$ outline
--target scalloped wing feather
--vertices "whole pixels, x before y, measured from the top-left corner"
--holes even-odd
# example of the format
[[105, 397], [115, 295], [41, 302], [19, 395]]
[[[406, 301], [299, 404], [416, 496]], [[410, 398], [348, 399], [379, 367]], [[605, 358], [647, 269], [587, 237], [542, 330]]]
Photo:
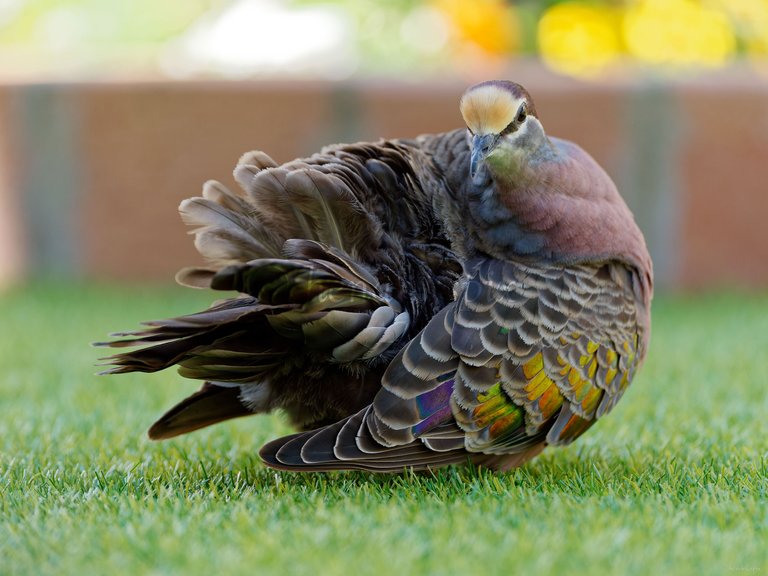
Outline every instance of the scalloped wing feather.
[[487, 260], [468, 266], [471, 276], [454, 304], [446, 307], [395, 357], [385, 373], [382, 388], [370, 408], [334, 426], [287, 442], [276, 440], [265, 447], [262, 456], [271, 467], [302, 470], [359, 469], [396, 471], [405, 468], [426, 469], [447, 462], [470, 461], [501, 469], [517, 466], [538, 454], [547, 444], [568, 444], [614, 406], [629, 384], [641, 358], [637, 351], [644, 334], [639, 326], [631, 277], [620, 264], [568, 267], [530, 266]]

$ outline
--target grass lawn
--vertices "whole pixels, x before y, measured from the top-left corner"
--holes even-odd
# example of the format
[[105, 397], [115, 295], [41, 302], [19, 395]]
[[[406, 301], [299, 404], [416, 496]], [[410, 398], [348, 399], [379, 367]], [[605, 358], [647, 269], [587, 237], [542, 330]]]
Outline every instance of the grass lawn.
[[294, 475], [269, 471], [258, 462], [257, 449], [266, 440], [288, 430], [279, 416], [243, 419], [163, 443], [148, 442], [144, 432], [159, 413], [197, 386], [173, 374], [96, 377], [92, 366], [101, 352], [87, 345], [114, 330], [134, 328], [138, 321], [196, 310], [210, 301], [210, 294], [178, 289], [47, 285], [0, 295], [0, 574], [497, 574], [697, 574], [768, 574], [768, 296], [712, 296], [698, 299], [658, 298], [654, 310], [654, 335], [648, 362], [618, 408], [570, 448], [549, 450], [523, 469], [501, 475], [470, 468], [453, 468], [431, 475], [374, 476], [360, 473]]

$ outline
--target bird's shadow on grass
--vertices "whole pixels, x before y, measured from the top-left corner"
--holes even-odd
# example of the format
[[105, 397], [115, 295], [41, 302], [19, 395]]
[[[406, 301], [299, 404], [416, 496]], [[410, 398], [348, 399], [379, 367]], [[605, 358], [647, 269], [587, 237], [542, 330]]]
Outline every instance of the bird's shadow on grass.
[[668, 449], [664, 445], [654, 449], [634, 452], [630, 449], [604, 450], [591, 447], [549, 452], [520, 468], [507, 472], [499, 472], [471, 465], [450, 467], [422, 473], [406, 472], [384, 475], [360, 472], [312, 473], [292, 473], [269, 470], [258, 464], [252, 469], [260, 492], [272, 495], [315, 491], [335, 497], [369, 495], [380, 497], [422, 500], [431, 498], [442, 501], [489, 496], [507, 497], [511, 495], [564, 497], [575, 499], [606, 496], [622, 498], [632, 498], [661, 495], [684, 499], [720, 490], [718, 498], [736, 496], [740, 490], [753, 488], [755, 478], [765, 477], [768, 467], [768, 459], [731, 455], [701, 457]]
[[682, 495], [716, 482], [726, 474], [746, 481], [760, 473], [760, 464], [749, 458], [715, 458], [703, 461], [672, 446], [659, 445], [654, 449], [633, 451], [624, 447], [583, 446], [548, 451], [523, 467], [507, 472], [499, 472], [471, 465], [449, 467], [427, 472], [406, 471], [392, 474], [360, 472], [301, 473], [278, 471], [266, 467], [253, 452], [245, 452], [236, 444], [226, 444], [189, 442], [157, 446], [148, 452], [138, 445], [134, 458], [117, 457], [115, 465], [93, 470], [96, 485], [113, 490], [133, 492], [137, 496], [155, 496], [163, 494], [209, 498], [224, 497], [229, 500], [256, 497], [273, 500], [297, 498], [301, 500], [393, 499], [450, 501], [478, 496], [545, 495], [579, 498], [606, 495], [632, 497], [670, 492]]
[[[92, 467], [86, 484], [112, 494], [128, 494], [142, 498], [170, 497], [174, 498], [235, 501], [253, 499], [305, 503], [354, 501], [381, 502], [386, 500], [447, 502], [477, 498], [563, 497], [576, 499], [606, 496], [628, 498], [662, 494], [675, 494], [679, 497], [691, 496], [727, 477], [734, 481], [734, 490], [739, 485], [746, 485], [762, 472], [767, 463], [748, 459], [715, 459], [700, 461], [664, 449], [632, 452], [628, 449], [606, 450], [590, 447], [548, 452], [522, 467], [508, 472], [499, 472], [471, 465], [450, 467], [426, 472], [405, 471], [393, 474], [379, 474], [363, 472], [299, 473], [278, 471], [265, 467], [255, 454], [195, 450], [188, 452], [182, 447], [170, 447], [132, 460], [119, 459], [119, 464]], [[48, 492], [57, 488], [45, 482], [39, 489]]]
[[512, 492], [584, 494], [612, 490], [623, 483], [635, 483], [642, 474], [629, 472], [630, 465], [624, 458], [614, 461], [601, 458], [582, 459], [548, 455], [517, 469], [507, 472], [499, 472], [471, 465], [458, 465], [427, 472], [404, 471], [399, 473], [381, 474], [355, 471], [321, 473], [317, 472], [301, 473], [279, 471], [266, 467], [254, 454], [211, 457], [199, 453], [191, 454], [175, 449], [130, 463], [123, 460], [123, 465], [91, 468], [92, 484], [106, 491], [152, 497], [164, 494], [174, 494], [181, 497], [225, 496], [229, 499], [249, 498], [255, 495], [262, 498], [277, 499], [309, 496], [330, 500], [365, 498], [450, 501], [477, 495], [487, 496], [508, 494]]
[[381, 474], [362, 472], [301, 473], [278, 471], [266, 467], [253, 457], [232, 465], [232, 469], [248, 470], [249, 484], [256, 493], [272, 497], [287, 496], [300, 493], [325, 495], [329, 498], [354, 498], [369, 495], [381, 498], [454, 500], [478, 495], [489, 496], [503, 496], [511, 493], [554, 494], [576, 497], [606, 494], [623, 495], [651, 494], [658, 492], [659, 481], [675, 477], [678, 465], [658, 458], [658, 454], [635, 455], [629, 452], [623, 454], [599, 455], [580, 452], [566, 454], [552, 452], [520, 468], [503, 473], [472, 465], [458, 465], [427, 472], [404, 471], [399, 473]]

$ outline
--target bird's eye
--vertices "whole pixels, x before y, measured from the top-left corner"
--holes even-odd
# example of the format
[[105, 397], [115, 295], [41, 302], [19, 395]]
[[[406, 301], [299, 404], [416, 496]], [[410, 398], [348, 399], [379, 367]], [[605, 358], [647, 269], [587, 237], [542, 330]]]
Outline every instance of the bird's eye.
[[524, 102], [520, 107], [517, 114], [513, 120], [509, 123], [501, 133], [501, 135], [506, 135], [516, 131], [520, 126], [527, 116], [526, 104]]
[[525, 104], [522, 104], [518, 112], [517, 119], [516, 117], [516, 122], [519, 124], [523, 122], [526, 119], [527, 113]]

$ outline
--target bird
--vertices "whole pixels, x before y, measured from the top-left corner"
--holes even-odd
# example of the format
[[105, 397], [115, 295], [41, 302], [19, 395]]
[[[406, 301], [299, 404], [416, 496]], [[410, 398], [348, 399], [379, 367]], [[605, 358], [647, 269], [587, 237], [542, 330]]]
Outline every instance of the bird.
[[158, 370], [178, 363], [181, 375], [206, 381], [200, 391], [175, 406], [150, 429], [150, 438], [167, 438], [229, 418], [283, 408], [299, 431], [266, 443], [258, 454], [268, 467], [290, 471], [361, 470], [371, 472], [425, 471], [464, 462], [504, 472], [525, 464], [549, 446], [569, 445], [617, 405], [646, 357], [650, 339], [653, 268], [643, 235], [609, 175], [578, 144], [547, 135], [528, 90], [513, 81], [493, 80], [468, 87], [458, 103], [465, 126], [448, 132], [403, 139], [327, 147], [315, 156], [278, 166], [262, 152], [246, 154], [234, 172], [245, 193], [235, 195], [216, 183], [207, 183], [202, 197], [181, 203], [182, 218], [196, 228], [196, 247], [211, 265], [179, 272], [181, 283], [241, 293], [199, 314], [152, 323], [144, 330], [115, 335], [122, 338], [103, 345], [148, 347], [108, 357], [109, 373]]

